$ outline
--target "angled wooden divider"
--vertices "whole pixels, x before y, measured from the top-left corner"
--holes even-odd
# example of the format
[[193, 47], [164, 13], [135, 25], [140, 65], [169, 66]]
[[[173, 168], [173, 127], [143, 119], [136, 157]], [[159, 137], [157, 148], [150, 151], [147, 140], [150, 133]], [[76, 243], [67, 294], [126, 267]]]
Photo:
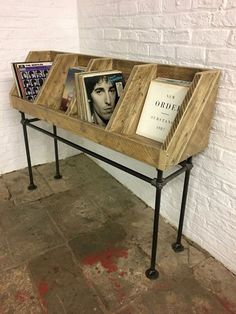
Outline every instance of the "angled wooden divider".
[[115, 109], [114, 114], [110, 120], [108, 125], [107, 130], [127, 135], [135, 133], [143, 105], [148, 89], [150, 83], [156, 76], [157, 65], [153, 64], [147, 64], [143, 65], [138, 65], [134, 67], [126, 84], [124, 92]]
[[68, 71], [70, 67], [78, 66], [78, 59], [76, 55], [70, 54], [62, 54], [57, 56], [49, 72], [49, 74], [38, 95], [34, 102], [36, 105], [40, 104], [57, 110], [59, 109], [64, 88], [64, 83], [66, 79]]
[[[176, 164], [177, 160], [185, 159], [204, 149], [208, 143], [209, 131], [215, 100], [217, 93], [217, 88], [220, 75], [220, 71], [205, 71], [207, 72], [197, 73], [193, 82], [195, 86], [189, 100], [184, 101], [181, 107], [180, 112], [177, 116], [164, 144], [163, 149], [167, 151], [170, 160], [169, 164]], [[191, 87], [190, 92], [191, 94]]]
[[[53, 65], [45, 82], [39, 94], [34, 103], [19, 98], [15, 86], [10, 93], [11, 103], [14, 108], [60, 127], [131, 157], [144, 162], [161, 170], [165, 170], [194, 155], [206, 148], [208, 144], [208, 140], [220, 73], [220, 71], [159, 64], [100, 57], [71, 53], [67, 53], [52, 51], [38, 51], [29, 53], [26, 61], [53, 61]], [[69, 116], [58, 110], [61, 100], [68, 69], [74, 66], [81, 66], [86, 67], [87, 71], [98, 71], [119, 70], [123, 72], [126, 81], [126, 85], [112, 116], [106, 128], [83, 121], [75, 117]], [[163, 144], [135, 134], [136, 130], [150, 82], [159, 76], [168, 78], [191, 81], [192, 83], [167, 137]]]

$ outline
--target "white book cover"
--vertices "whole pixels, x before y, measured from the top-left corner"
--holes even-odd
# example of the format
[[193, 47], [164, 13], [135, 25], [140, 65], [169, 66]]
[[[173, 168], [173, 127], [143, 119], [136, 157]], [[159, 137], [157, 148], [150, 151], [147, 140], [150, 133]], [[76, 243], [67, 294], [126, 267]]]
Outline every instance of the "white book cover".
[[136, 132], [136, 134], [155, 140], [162, 143], [164, 142], [170, 130], [172, 124], [177, 114], [179, 107], [182, 103], [188, 90], [189, 86], [191, 82], [182, 81], [166, 79], [162, 78], [158, 78], [158, 79], [151, 81], [138, 125]]

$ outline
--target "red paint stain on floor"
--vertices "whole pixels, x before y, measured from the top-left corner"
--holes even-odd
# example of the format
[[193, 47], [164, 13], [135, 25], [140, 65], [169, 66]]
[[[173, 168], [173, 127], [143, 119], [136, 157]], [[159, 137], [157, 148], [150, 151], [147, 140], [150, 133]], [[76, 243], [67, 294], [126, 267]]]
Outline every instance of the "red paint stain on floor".
[[232, 314], [236, 314], [236, 304], [231, 303], [228, 299], [224, 298], [222, 298], [218, 296], [217, 298], [219, 301], [227, 311], [228, 313]]
[[166, 283], [167, 282], [159, 283], [161, 282], [156, 282], [153, 287], [153, 290], [170, 290], [170, 284]]
[[126, 295], [120, 283], [115, 279], [110, 277], [109, 279], [111, 282], [113, 286], [115, 294], [119, 303], [122, 304], [123, 304], [126, 298]]
[[115, 282], [114, 284], [116, 288], [119, 288], [117, 289], [121, 288], [121, 285], [117, 282]]
[[124, 277], [127, 273], [123, 271], [118, 274], [122, 277]]
[[43, 305], [46, 306], [45, 296], [47, 293], [49, 289], [48, 284], [45, 282], [40, 282], [38, 285], [38, 289], [39, 297]]
[[85, 265], [96, 265], [99, 261], [104, 268], [105, 268], [108, 273], [116, 272], [118, 269], [116, 262], [119, 258], [127, 258], [128, 256], [128, 250], [124, 249], [114, 248], [110, 248], [106, 250], [105, 251], [92, 254], [86, 257], [81, 262]]
[[201, 312], [199, 313], [206, 314], [211, 313], [209, 311], [211, 310], [206, 307], [207, 306], [202, 305], [200, 309]]
[[15, 298], [18, 302], [22, 303], [26, 301], [28, 296], [24, 293], [26, 292], [21, 291], [17, 291], [15, 295]]

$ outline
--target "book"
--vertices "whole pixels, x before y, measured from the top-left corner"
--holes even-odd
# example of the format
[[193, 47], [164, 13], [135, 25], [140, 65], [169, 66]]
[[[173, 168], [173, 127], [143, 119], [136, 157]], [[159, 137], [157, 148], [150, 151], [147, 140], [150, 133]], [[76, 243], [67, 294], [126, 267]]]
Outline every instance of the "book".
[[40, 89], [47, 77], [50, 69], [52, 65], [52, 62], [44, 61], [38, 62], [18, 62], [12, 63], [13, 71], [19, 96], [29, 101], [34, 101], [38, 94]]
[[125, 81], [122, 72], [115, 70], [110, 71], [102, 72], [88, 72], [75, 75], [76, 79], [77, 92], [78, 106], [81, 106], [81, 119], [97, 124], [101, 126], [106, 126], [111, 117], [111, 116], [125, 86]]
[[183, 101], [185, 97], [190, 86], [191, 82], [164, 78], [158, 78], [151, 81], [143, 107], [143, 108], [138, 125], [136, 130], [136, 134], [149, 138], [162, 143], [164, 142], [168, 134], [176, 116], [179, 108]]
[[69, 68], [65, 82], [62, 98], [60, 108], [60, 110], [65, 111], [68, 115], [70, 111], [71, 113], [71, 107], [74, 107], [74, 103], [76, 98], [75, 79], [75, 73], [79, 73], [85, 71], [85, 68], [83, 67], [71, 67], [73, 68]]

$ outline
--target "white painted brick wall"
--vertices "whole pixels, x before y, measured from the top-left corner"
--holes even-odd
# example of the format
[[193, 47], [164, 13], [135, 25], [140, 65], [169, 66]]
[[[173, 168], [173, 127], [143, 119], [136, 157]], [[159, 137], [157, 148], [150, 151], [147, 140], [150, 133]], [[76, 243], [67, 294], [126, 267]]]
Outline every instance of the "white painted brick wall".
[[[22, 128], [20, 122], [20, 114], [9, 106], [9, 92], [13, 84], [13, 78], [10, 63], [16, 61], [24, 61], [27, 55], [30, 50], [47, 50], [78, 51], [78, 33], [77, 4], [76, 0], [70, 1], [70, 5], [66, 0], [52, 1], [43, 0], [39, 1], [24, 1], [10, 0], [6, 2], [1, 1], [0, 20], [0, 40], [1, 44], [0, 57], [0, 94], [1, 98], [0, 111], [0, 132], [1, 136], [0, 147], [0, 174], [12, 171], [26, 166], [26, 161], [23, 138]], [[54, 153], [52, 140], [29, 129], [33, 164], [43, 163], [54, 159]], [[65, 157], [76, 152], [64, 146], [59, 157]], [[65, 136], [72, 138], [69, 134], [64, 132]]]
[[[193, 160], [195, 166], [192, 172], [184, 231], [186, 235], [207, 250], [236, 274], [236, 197], [235, 193], [236, 181], [235, 165], [236, 155], [235, 131], [236, 111], [236, 0], [121, 0], [93, 0], [89, 1], [78, 0], [79, 10], [80, 50], [85, 53], [104, 55], [110, 55], [116, 57], [183, 65], [217, 68], [222, 70], [219, 92], [210, 138], [209, 148], [197, 156]], [[180, 198], [178, 194], [182, 191], [183, 178], [178, 178], [164, 188], [162, 203], [162, 213], [172, 224], [177, 225], [180, 203]], [[150, 205], [154, 207], [154, 188], [112, 167], [105, 166], [119, 180]], [[88, 143], [89, 147], [150, 176], [155, 176], [155, 169], [107, 149], [101, 149]]]

